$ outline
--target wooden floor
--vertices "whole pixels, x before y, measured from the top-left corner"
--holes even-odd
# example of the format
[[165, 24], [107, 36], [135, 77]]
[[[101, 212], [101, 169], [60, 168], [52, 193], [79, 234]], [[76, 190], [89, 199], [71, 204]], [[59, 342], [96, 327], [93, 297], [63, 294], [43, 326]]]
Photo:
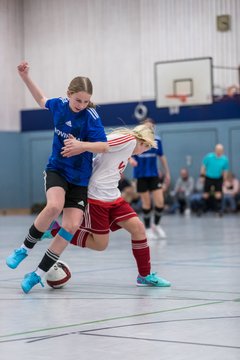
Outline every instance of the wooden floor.
[[137, 272], [135, 262], [131, 252], [130, 239], [127, 233], [122, 230], [112, 234], [109, 248], [101, 253], [69, 246], [61, 258], [70, 265], [72, 273], [72, 279], [64, 289], [54, 290], [47, 285], [43, 288], [37, 286], [27, 295], [22, 293], [20, 283], [25, 273], [35, 270], [48, 244], [48, 239], [39, 243], [24, 262], [14, 271], [5, 266], [5, 259], [13, 249], [21, 244], [28, 229], [34, 218], [30, 216], [0, 216], [0, 356], [1, 360], [36, 360], [40, 359], [75, 360], [124, 360], [163, 360], [167, 359], [176, 360], [240, 360], [240, 215], [217, 217], [211, 214], [200, 218], [171, 215], [165, 216], [162, 221], [162, 225], [168, 236], [165, 242], [157, 240], [151, 243], [152, 270], [172, 282], [172, 288], [140, 288], [135, 286]]

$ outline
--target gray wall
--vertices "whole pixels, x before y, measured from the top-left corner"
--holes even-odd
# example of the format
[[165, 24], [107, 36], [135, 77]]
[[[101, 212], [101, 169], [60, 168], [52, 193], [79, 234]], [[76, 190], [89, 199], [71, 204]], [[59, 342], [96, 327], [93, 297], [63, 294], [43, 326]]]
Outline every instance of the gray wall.
[[[50, 151], [52, 134], [48, 132], [19, 134], [20, 125], [19, 114], [20, 109], [36, 108], [35, 103], [17, 74], [16, 67], [21, 60], [26, 59], [30, 63], [32, 77], [48, 97], [57, 96], [64, 96], [69, 82], [76, 75], [87, 75], [92, 79], [94, 87], [93, 100], [98, 103], [119, 103], [149, 99], [154, 99], [154, 85], [153, 66], [155, 61], [160, 61], [207, 56], [213, 57], [214, 65], [229, 67], [239, 67], [240, 49], [239, 37], [240, 31], [240, 0], [71, 0], [0, 0], [0, 75], [1, 79], [0, 96], [1, 100], [0, 117], [0, 132], [1, 168], [0, 185], [0, 208], [27, 207], [44, 200], [42, 173]], [[240, 133], [239, 122], [230, 121], [224, 122], [195, 124], [161, 125], [161, 133], [174, 180], [181, 166], [185, 165], [187, 155], [192, 155], [191, 173], [196, 176], [199, 168], [198, 164], [206, 151], [212, 149], [216, 142], [223, 142], [230, 157], [234, 172], [239, 176]], [[214, 69], [214, 86], [226, 87], [237, 82], [237, 71], [221, 71]], [[223, 32], [216, 31], [216, 16], [222, 14], [231, 14], [231, 31]], [[131, 175], [131, 169], [127, 169], [127, 174]]]
[[[171, 173], [172, 180], [171, 185], [172, 186], [179, 175], [179, 171], [183, 166], [189, 169], [190, 174], [196, 178], [199, 174], [202, 158], [206, 153], [214, 151], [215, 144], [220, 143], [224, 145], [226, 154], [229, 158], [231, 169], [236, 176], [240, 179], [240, 120], [232, 120], [230, 119], [226, 121], [214, 121], [194, 123], [168, 124], [163, 124], [157, 127], [157, 131], [161, 137], [163, 144], [165, 154], [167, 157]], [[126, 176], [131, 177], [132, 175], [132, 169], [128, 166], [126, 170]]]
[[[2, 162], [0, 182], [0, 209], [9, 208], [27, 208], [36, 203], [40, 203], [45, 201], [45, 196], [43, 184], [43, 172], [51, 151], [52, 135], [52, 131], [41, 131], [43, 132], [15, 133], [0, 133], [0, 151], [2, 155]], [[239, 179], [240, 175], [240, 120], [235, 120], [204, 122], [183, 124], [164, 124], [157, 127], [157, 131], [161, 135], [165, 152], [170, 166], [173, 184], [179, 174], [180, 167], [188, 167], [190, 172], [194, 177], [198, 176], [202, 158], [207, 152], [212, 151], [216, 143], [221, 142], [225, 147], [226, 153], [229, 157], [232, 170]], [[132, 169], [128, 166], [126, 170], [126, 176], [132, 178]], [[191, 156], [191, 166], [187, 165], [187, 156]]]
[[[98, 103], [118, 103], [154, 99], [154, 85], [153, 66], [156, 61], [161, 61], [211, 56], [215, 66], [238, 67], [240, 56], [240, 0], [40, 0], [0, 0], [0, 76], [1, 80], [0, 95], [2, 105], [0, 109], [0, 131], [19, 131], [19, 111], [23, 109], [36, 108], [37, 106], [18, 76], [16, 68], [20, 61], [24, 59], [30, 61], [32, 77], [43, 90], [47, 97], [64, 96], [69, 82], [75, 75], [86, 75], [91, 78], [94, 86], [93, 100]], [[214, 86], [227, 87], [238, 82], [237, 71], [214, 70]], [[216, 30], [216, 16], [222, 14], [231, 14], [231, 31], [221, 32]]]

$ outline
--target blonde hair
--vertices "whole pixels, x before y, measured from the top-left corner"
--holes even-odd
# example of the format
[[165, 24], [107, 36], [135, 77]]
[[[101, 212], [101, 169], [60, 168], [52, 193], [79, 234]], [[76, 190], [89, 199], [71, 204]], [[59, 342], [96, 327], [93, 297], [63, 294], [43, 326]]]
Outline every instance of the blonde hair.
[[151, 147], [156, 148], [157, 148], [157, 145], [155, 141], [154, 131], [148, 126], [147, 126], [143, 124], [141, 125], [139, 125], [132, 129], [124, 128], [119, 128], [111, 132], [112, 134], [114, 133], [118, 133], [122, 134], [131, 135], [135, 137], [138, 140], [145, 143]]
[[[71, 94], [77, 93], [82, 91], [88, 93], [86, 94], [92, 95], [93, 91], [93, 87], [91, 82], [89, 78], [87, 77], [78, 76], [71, 80], [71, 81], [68, 87], [68, 92]], [[87, 107], [91, 107], [95, 108], [96, 106], [90, 100]]]

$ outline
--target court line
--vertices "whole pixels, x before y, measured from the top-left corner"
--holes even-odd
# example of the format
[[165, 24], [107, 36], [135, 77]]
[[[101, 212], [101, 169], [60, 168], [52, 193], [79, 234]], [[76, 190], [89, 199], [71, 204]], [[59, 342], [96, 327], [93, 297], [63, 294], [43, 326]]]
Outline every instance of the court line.
[[123, 328], [137, 326], [158, 324], [165, 323], [183, 322], [190, 321], [216, 320], [229, 319], [235, 319], [240, 318], [240, 316], [224, 316], [220, 317], [193, 318], [181, 319], [164, 320], [147, 322], [122, 325], [113, 326], [101, 328], [97, 328], [88, 330], [69, 332], [60, 334], [52, 335], [47, 335], [34, 337], [30, 337], [12, 340], [0, 341], [0, 343], [5, 342], [3, 343], [11, 342], [22, 341], [26, 340], [26, 343], [32, 343], [46, 340], [50, 340], [55, 338], [72, 335], [88, 335], [101, 337], [112, 338], [117, 338], [129, 340], [135, 340], [148, 341], [170, 343], [177, 343], [177, 344], [202, 346], [226, 348], [236, 349], [240, 349], [239, 346], [202, 343], [181, 341], [173, 340], [160, 339], [135, 337], [131, 336], [125, 336], [102, 334], [90, 334], [90, 332], [94, 332], [104, 330], [110, 330], [119, 328]]
[[131, 337], [125, 336], [110, 335], [98, 334], [91, 334], [87, 333], [87, 334], [83, 332], [82, 335], [95, 336], [99, 337], [112, 338], [122, 339], [131, 340], [138, 340], [145, 341], [158, 342], [169, 343], [187, 345], [203, 346], [212, 347], [224, 348], [235, 349], [240, 349], [240, 347], [236, 346], [222, 345], [205, 343], [189, 342], [183, 341], [169, 340], [165, 340], [150, 338]]
[[[170, 309], [151, 312], [121, 316], [103, 319], [84, 322], [80, 323], [65, 325], [55, 327], [51, 327], [32, 330], [15, 333], [4, 335], [0, 335], [0, 339], [3, 338], [16, 336], [41, 332], [54, 330], [67, 328], [80, 326], [93, 324], [111, 321], [120, 320], [131, 318], [135, 318], [136, 317], [153, 315], [175, 311], [185, 310], [187, 309], [206, 306], [220, 304], [224, 303], [226, 301], [215, 301], [211, 302], [202, 304], [197, 304], [181, 307]], [[0, 341], [0, 343], [2, 342], [4, 341]]]
[[[138, 295], [140, 296], [133, 295], [130, 297], [120, 294], [113, 294], [113, 297], [100, 297], [78, 296], [72, 297], [68, 296], [64, 297], [56, 296], [48, 299], [48, 301], [63, 300], [69, 300], [73, 301], [84, 300], [95, 300], [99, 301], [104, 300], [112, 300], [110, 301], [119, 300], [140, 300], [144, 299], [157, 300], [159, 301], [164, 300], [168, 300], [173, 301], [177, 300], [182, 301], [208, 301], [231, 302], [239, 302], [240, 300], [239, 298], [235, 299], [223, 299], [215, 298], [217, 299], [205, 298], [196, 297], [172, 296], [164, 296], [160, 297], [151, 295]], [[28, 299], [26, 299], [14, 298], [16, 299], [10, 298], [2, 298], [1, 297], [0, 302], [9, 301], [24, 301]], [[34, 297], [34, 300], [44, 301], [47, 299], [44, 297]], [[96, 292], [92, 294], [96, 294], [94, 295], [102, 294], [109, 295], [109, 293], [98, 293]], [[78, 291], [82, 294], [84, 292], [80, 291]]]

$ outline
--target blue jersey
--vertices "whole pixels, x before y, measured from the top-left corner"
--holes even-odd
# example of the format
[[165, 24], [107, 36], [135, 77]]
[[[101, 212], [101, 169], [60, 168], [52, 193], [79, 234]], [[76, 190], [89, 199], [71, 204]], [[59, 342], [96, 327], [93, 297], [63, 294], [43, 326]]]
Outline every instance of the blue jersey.
[[223, 172], [229, 170], [229, 163], [228, 159], [225, 155], [219, 156], [218, 156], [214, 153], [210, 153], [206, 155], [203, 160], [203, 164], [206, 170], [206, 176], [213, 179], [218, 179], [222, 177], [223, 176]]
[[81, 186], [87, 186], [92, 172], [92, 160], [93, 154], [90, 152], [85, 152], [81, 154], [67, 158], [61, 155], [62, 148], [64, 145], [64, 140], [67, 139], [69, 134], [71, 134], [80, 141], [95, 142], [99, 141], [106, 142], [107, 140], [101, 120], [95, 109], [91, 108], [87, 108], [75, 114], [70, 108], [68, 99], [54, 98], [47, 100], [45, 107], [49, 109], [53, 115], [54, 129], [54, 133], [52, 149], [52, 153], [49, 159], [46, 169], [49, 170], [53, 170], [57, 171], [70, 183]]
[[160, 137], [156, 136], [155, 135], [155, 140], [157, 144], [157, 148], [152, 148], [149, 150], [145, 152], [140, 155], [134, 155], [133, 157], [138, 163], [138, 164], [134, 169], [133, 174], [134, 178], [151, 177], [155, 176], [159, 176], [158, 171], [158, 164], [157, 160], [159, 155], [160, 157], [164, 155], [163, 150], [162, 143]]

